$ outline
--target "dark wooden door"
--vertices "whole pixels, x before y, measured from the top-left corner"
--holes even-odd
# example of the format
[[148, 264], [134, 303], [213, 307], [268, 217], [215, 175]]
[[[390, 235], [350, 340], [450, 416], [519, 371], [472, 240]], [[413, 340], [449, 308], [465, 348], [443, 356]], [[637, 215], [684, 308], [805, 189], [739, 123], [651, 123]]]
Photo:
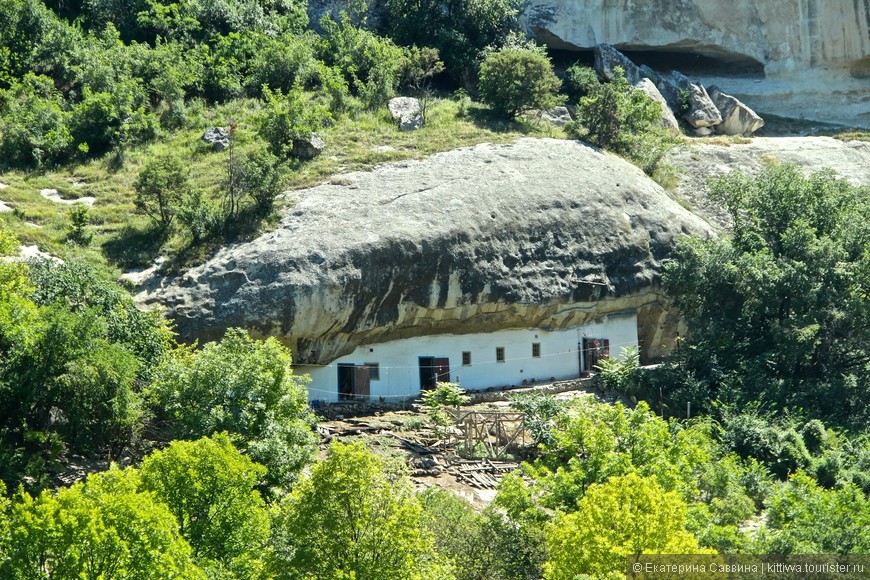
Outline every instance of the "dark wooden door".
[[585, 365], [584, 366], [586, 371], [595, 371], [598, 364], [603, 360], [609, 358], [609, 339], [605, 339], [583, 338], [583, 352]]
[[421, 390], [427, 390], [434, 389], [436, 385], [435, 361], [434, 357], [419, 357], [420, 384]]
[[369, 367], [363, 366], [354, 367], [354, 399], [367, 400], [370, 396], [370, 376]]
[[444, 358], [434, 358], [435, 376], [436, 382], [450, 382], [450, 377], [449, 358], [444, 357]]
[[355, 370], [354, 365], [340, 363], [338, 366], [338, 392], [340, 400], [347, 400], [353, 397], [355, 378]]

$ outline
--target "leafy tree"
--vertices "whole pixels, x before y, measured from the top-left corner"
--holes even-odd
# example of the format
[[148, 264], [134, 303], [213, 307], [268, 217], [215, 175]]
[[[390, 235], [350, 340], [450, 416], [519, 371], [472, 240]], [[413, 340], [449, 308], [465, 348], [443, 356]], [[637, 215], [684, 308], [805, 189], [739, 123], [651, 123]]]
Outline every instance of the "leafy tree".
[[[235, 128], [231, 126], [229, 154], [227, 160], [227, 178], [225, 182], [224, 207], [226, 226], [232, 233], [268, 216], [274, 207], [274, 203], [281, 192], [284, 173], [279, 159], [268, 150], [260, 150], [250, 151], [240, 162], [236, 154], [233, 141]], [[246, 198], [250, 201], [249, 207], [242, 204]]]
[[34, 70], [39, 51], [40, 41], [48, 35], [52, 27], [53, 15], [40, 0], [5, 0], [0, 7], [0, 88], [5, 88], [15, 84], [16, 79], [21, 79], [29, 72]]
[[20, 491], [8, 512], [8, 543], [4, 550], [1, 545], [0, 573], [5, 578], [26, 580], [57, 578], [81, 578], [120, 577], [134, 579], [166, 578], [201, 579], [206, 578], [193, 562], [191, 548], [179, 534], [175, 519], [166, 506], [158, 501], [153, 493], [137, 491], [137, 472], [113, 469], [105, 473], [90, 475], [86, 483], [78, 483], [55, 494], [47, 491], [34, 498]]
[[210, 200], [205, 196], [201, 190], [197, 190], [182, 198], [177, 215], [179, 222], [189, 230], [194, 244], [198, 244], [220, 229], [220, 212]]
[[387, 33], [399, 44], [405, 46], [426, 46], [436, 48], [445, 62], [447, 71], [455, 81], [463, 83], [473, 82], [477, 73], [479, 54], [488, 47], [502, 47], [511, 33], [517, 30], [517, 18], [522, 4], [516, 0], [497, 0], [486, 2], [479, 2], [472, 0], [456, 0], [449, 3], [438, 2], [434, 0], [388, 0], [386, 4], [390, 15], [383, 19]]
[[803, 472], [793, 475], [786, 485], [777, 489], [768, 502], [767, 523], [760, 533], [758, 549], [771, 553], [794, 554], [825, 553], [866, 553], [870, 546], [870, 502], [861, 490], [850, 483], [837, 490], [825, 490]]
[[87, 206], [79, 205], [69, 211], [70, 224], [68, 228], [67, 239], [73, 243], [82, 246], [89, 246], [93, 238], [93, 233], [88, 226], [89, 222], [89, 212]]
[[294, 489], [281, 503], [275, 523], [276, 542], [278, 558], [275, 573], [280, 578], [304, 578], [321, 579], [348, 578], [392, 579], [397, 578], [447, 578], [449, 569], [435, 552], [432, 540], [422, 527], [422, 510], [408, 479], [392, 464], [386, 464], [359, 443], [347, 445], [336, 442], [331, 446], [326, 458], [312, 468], [311, 475], [302, 479]]
[[203, 77], [201, 81], [203, 95], [212, 102], [223, 102], [242, 96], [246, 80], [245, 76], [249, 62], [254, 58], [260, 48], [258, 38], [253, 35], [234, 32], [224, 36], [218, 36], [209, 44], [202, 44], [198, 46], [204, 66]]
[[266, 468], [253, 462], [238, 452], [225, 434], [218, 434], [213, 437], [192, 441], [176, 441], [163, 451], [156, 451], [144, 460], [141, 470], [142, 488], [154, 493], [157, 500], [166, 505], [179, 522], [181, 534], [190, 542], [197, 562], [213, 577], [220, 571], [226, 574], [219, 576], [246, 579], [263, 577], [269, 532], [269, 516], [259, 492], [254, 489], [266, 472]]
[[178, 205], [190, 187], [187, 169], [182, 160], [175, 156], [163, 155], [149, 159], [141, 171], [135, 184], [136, 194], [135, 202], [137, 209], [149, 216], [162, 231], [168, 230], [178, 210]]
[[488, 53], [481, 64], [479, 88], [482, 100], [502, 115], [512, 119], [524, 112], [533, 109], [546, 109], [561, 103], [558, 93], [561, 82], [553, 73], [552, 64], [543, 49], [523, 44], [510, 46]]
[[576, 512], [558, 516], [547, 530], [548, 561], [545, 565], [545, 577], [549, 580], [571, 580], [582, 574], [601, 577], [610, 573], [624, 571], [627, 556], [645, 554], [687, 554], [712, 552], [700, 548], [695, 537], [686, 528], [686, 505], [676, 493], [664, 491], [654, 478], [643, 478], [633, 472], [592, 486], [580, 501]]
[[272, 484], [285, 486], [293, 481], [310, 457], [315, 440], [309, 423], [312, 417], [307, 404], [307, 392], [299, 377], [293, 375], [290, 352], [272, 337], [264, 341], [253, 340], [242, 329], [229, 329], [222, 341], [208, 344], [201, 350], [179, 349], [158, 367], [152, 388], [157, 408], [168, 416], [173, 434], [180, 438], [197, 438], [227, 431], [234, 444], [256, 461], [270, 468], [267, 479]]
[[87, 86], [83, 89], [83, 100], [72, 109], [70, 120], [70, 130], [81, 153], [101, 153], [113, 147], [125, 146], [150, 140], [156, 136], [159, 122], [156, 115], [144, 109], [144, 89], [136, 82], [121, 82], [114, 85], [112, 92], [95, 92]]
[[599, 372], [599, 379], [604, 388], [626, 391], [630, 391], [630, 394], [634, 394], [635, 386], [637, 382], [640, 369], [640, 363], [639, 352], [636, 347], [627, 347], [622, 350], [622, 358], [609, 358], [604, 360], [596, 367]]
[[592, 484], [605, 482], [608, 478], [636, 472], [645, 477], [655, 477], [660, 485], [668, 491], [677, 490], [684, 499], [692, 498], [697, 490], [696, 476], [701, 466], [710, 461], [715, 448], [705, 423], [682, 426], [675, 421], [667, 422], [655, 416], [643, 402], [630, 411], [619, 404], [611, 406], [581, 400], [572, 404], [565, 412], [557, 417], [553, 437], [553, 443], [542, 446], [542, 457], [529, 469], [538, 487], [542, 488], [541, 500], [545, 506], [570, 511], [576, 510], [577, 502]]
[[255, 217], [266, 217], [272, 210], [276, 200], [282, 191], [283, 173], [278, 159], [268, 151], [262, 150], [257, 150], [248, 154], [242, 164], [240, 179], [242, 189], [252, 201]]
[[61, 266], [42, 260], [29, 265], [5, 264], [0, 269], [0, 317], [0, 426], [0, 478], [14, 485], [26, 477], [30, 487], [39, 488], [46, 485], [58, 467], [58, 455], [63, 451], [114, 456], [135, 440], [142, 427], [145, 411], [139, 388], [147, 380], [152, 365], [174, 344], [165, 322], [157, 314], [138, 311], [130, 297], [89, 269], [71, 261]]
[[47, 260], [28, 262], [28, 274], [33, 287], [31, 297], [36, 304], [43, 306], [66, 306], [75, 312], [91, 311], [100, 316], [108, 340], [122, 345], [140, 361], [139, 381], [146, 382], [157, 362], [175, 346], [175, 338], [169, 324], [158, 312], [140, 310], [128, 294], [119, 287], [115, 282], [85, 263], [73, 260], [60, 264]]
[[59, 161], [68, 150], [73, 140], [68, 125], [68, 115], [64, 108], [65, 103], [61, 94], [55, 88], [51, 79], [28, 72], [22, 80], [14, 83], [11, 88], [0, 93], [0, 154], [4, 159], [4, 163], [22, 166], [38, 166]]
[[344, 10], [340, 15], [338, 23], [328, 15], [322, 19], [320, 24], [324, 31], [324, 35], [320, 50], [321, 58], [329, 65], [337, 67], [343, 73], [348, 84], [354, 92], [368, 107], [373, 109], [380, 106], [395, 94], [405, 62], [405, 51], [390, 40], [379, 36], [361, 26], [355, 26], [350, 15]]
[[628, 83], [621, 68], [615, 67], [612, 82], [593, 84], [583, 72], [568, 78], [579, 85], [577, 89], [587, 91], [586, 95], [580, 98], [577, 110], [577, 119], [566, 126], [566, 131], [574, 137], [586, 140], [600, 147], [624, 156], [641, 167], [648, 174], [652, 176], [664, 156], [677, 142], [660, 127], [661, 105]]
[[698, 482], [698, 500], [689, 506], [687, 528], [696, 535], [701, 545], [711, 547], [720, 552], [736, 552], [744, 549], [748, 541], [746, 536], [739, 528], [756, 513], [756, 504], [747, 492], [746, 480], [751, 471], [751, 467], [746, 467], [736, 455], [730, 454], [702, 466]]
[[468, 502], [448, 490], [430, 488], [421, 494], [421, 500], [424, 510], [424, 524], [434, 538], [437, 551], [451, 559], [456, 580], [514, 579], [539, 578], [542, 572], [543, 554], [542, 536], [535, 530], [519, 524], [496, 508], [489, 508], [478, 514]]
[[577, 100], [587, 95], [601, 83], [596, 71], [592, 68], [577, 62], [565, 70], [565, 88], [568, 95], [572, 100]]
[[863, 418], [870, 416], [863, 386], [870, 381], [870, 262], [870, 195], [825, 171], [806, 178], [795, 165], [766, 166], [755, 178], [733, 173], [711, 184], [711, 194], [722, 202], [733, 219], [733, 237], [710, 240], [685, 240], [679, 245], [673, 262], [666, 267], [665, 287], [688, 318], [691, 335], [683, 351], [682, 368], [704, 383], [708, 400], [718, 398], [741, 405], [754, 400], [766, 400], [780, 408], [800, 406], [818, 415], [853, 421], [863, 426]]
[[310, 85], [316, 78], [318, 70], [318, 62], [315, 56], [314, 48], [319, 40], [312, 32], [301, 35], [286, 34], [280, 37], [264, 37], [263, 45], [254, 56], [246, 80], [249, 92], [260, 94], [262, 86], [267, 86], [273, 90], [290, 91], [296, 86]]
[[445, 427], [450, 424], [451, 419], [446, 409], [457, 409], [462, 405], [470, 401], [470, 397], [465, 394], [465, 390], [460, 387], [458, 383], [443, 382], [439, 382], [434, 390], [426, 391], [422, 392], [422, 406], [433, 422], [440, 427]]
[[530, 394], [512, 396], [510, 400], [511, 407], [525, 414], [525, 426], [530, 432], [536, 445], [545, 443], [550, 444], [554, 443], [553, 430], [555, 423], [556, 417], [563, 412], [566, 406], [565, 402], [551, 395], [540, 393], [528, 393]]

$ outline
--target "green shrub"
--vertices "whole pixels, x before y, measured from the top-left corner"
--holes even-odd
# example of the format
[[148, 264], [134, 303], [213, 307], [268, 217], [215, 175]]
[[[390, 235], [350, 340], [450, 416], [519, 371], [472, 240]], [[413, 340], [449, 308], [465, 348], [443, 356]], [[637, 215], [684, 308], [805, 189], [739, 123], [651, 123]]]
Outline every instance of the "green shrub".
[[88, 226], [89, 222], [89, 211], [87, 207], [83, 205], [77, 205], [70, 210], [68, 214], [70, 221], [67, 231], [67, 240], [79, 246], [89, 246], [93, 238], [93, 233]]
[[253, 205], [254, 215], [259, 218], [267, 216], [272, 210], [276, 200], [282, 191], [283, 174], [279, 159], [267, 151], [258, 149], [249, 153], [242, 162], [240, 180], [240, 186], [250, 199]]
[[211, 102], [224, 102], [242, 96], [244, 92], [245, 76], [247, 65], [256, 54], [259, 48], [254, 35], [246, 34], [233, 33], [216, 37], [211, 44], [203, 44], [198, 47], [204, 67], [203, 77], [201, 82], [203, 95]]
[[544, 51], [528, 45], [514, 45], [488, 53], [481, 64], [479, 87], [481, 99], [499, 113], [510, 119], [515, 118], [523, 112], [533, 109], [546, 109], [559, 104], [561, 100], [557, 93], [561, 83], [553, 72], [552, 65]]
[[635, 347], [627, 347], [622, 349], [622, 359], [616, 358], [609, 358], [601, 361], [596, 368], [599, 372], [599, 376], [602, 386], [606, 389], [623, 391], [631, 395], [639, 395], [637, 387], [640, 368], [640, 361], [639, 350]]
[[180, 202], [188, 192], [189, 186], [188, 169], [179, 157], [170, 155], [165, 155], [150, 158], [140, 172], [134, 186], [136, 190], [135, 204], [138, 210], [150, 217], [159, 228], [164, 231], [168, 230], [178, 210], [178, 206]]
[[601, 84], [599, 77], [594, 69], [577, 62], [566, 69], [564, 85], [566, 93], [573, 101], [586, 96]]
[[217, 434], [211, 438], [202, 438], [195, 441], [175, 441], [164, 450], [156, 451], [144, 459], [141, 468], [141, 488], [153, 493], [158, 502], [167, 506], [179, 523], [181, 533], [193, 548], [197, 561], [211, 577], [234, 579], [264, 578], [265, 561], [268, 557], [269, 517], [263, 498], [255, 489], [267, 470], [238, 451], [225, 434]]
[[220, 224], [220, 213], [211, 201], [205, 196], [201, 190], [197, 190], [182, 198], [178, 210], [177, 215], [179, 222], [189, 230], [194, 244], [198, 244], [219, 230]]
[[510, 406], [525, 414], [525, 426], [529, 431], [536, 445], [545, 444], [552, 444], [554, 440], [552, 430], [555, 425], [555, 419], [565, 409], [565, 403], [552, 395], [541, 393], [531, 393], [523, 395], [518, 395], [510, 398]]
[[439, 382], [435, 389], [422, 392], [422, 407], [436, 426], [441, 427], [447, 427], [451, 422], [447, 409], [456, 409], [470, 400], [469, 396], [465, 395], [465, 390], [460, 387], [458, 383], [443, 382]]
[[318, 77], [322, 94], [327, 98], [327, 108], [333, 117], [337, 117], [358, 110], [361, 106], [356, 98], [351, 95], [349, 85], [340, 69], [328, 66], [321, 62], [318, 67]]
[[226, 430], [236, 446], [257, 462], [268, 467], [267, 481], [272, 485], [287, 486], [293, 481], [310, 458], [314, 440], [310, 425], [312, 418], [307, 402], [307, 392], [301, 381], [306, 378], [293, 375], [290, 352], [273, 338], [257, 342], [241, 329], [230, 329], [221, 342], [207, 344], [201, 351], [183, 349], [164, 359], [156, 371], [152, 389], [154, 404], [167, 416], [172, 434], [180, 438], [199, 438]]
[[434, 541], [424, 528], [422, 508], [411, 483], [397, 463], [384, 461], [359, 442], [349, 445], [333, 442], [324, 460], [314, 465], [311, 470], [282, 500], [276, 510], [273, 527], [278, 578], [309, 578], [410, 579], [445, 580], [450, 577], [447, 564], [435, 548]]
[[488, 47], [500, 47], [505, 44], [510, 34], [518, 29], [517, 17], [520, 13], [521, 3], [517, 0], [493, 0], [486, 2], [471, 0], [456, 0], [448, 5], [436, 0], [387, 0], [386, 4], [389, 14], [384, 20], [385, 28], [390, 36], [403, 46], [425, 46], [437, 48], [446, 65], [446, 71], [454, 83], [473, 83], [479, 64], [479, 54]]
[[808, 451], [814, 454], [818, 454], [828, 439], [828, 433], [823, 423], [818, 418], [807, 422], [801, 429], [801, 435]]
[[313, 132], [322, 127], [329, 115], [323, 106], [308, 100], [300, 88], [295, 87], [286, 94], [263, 87], [264, 102], [264, 111], [259, 121], [258, 132], [261, 138], [268, 143], [272, 154], [280, 158], [287, 158], [291, 153], [294, 141], [309, 138]]
[[406, 57], [403, 49], [395, 45], [391, 40], [381, 37], [362, 27], [354, 26], [348, 13], [342, 11], [338, 22], [327, 16], [321, 20], [324, 35], [320, 51], [321, 58], [330, 65], [335, 66], [341, 70], [354, 93], [371, 109], [379, 107], [395, 94]]
[[660, 127], [661, 105], [649, 98], [646, 94], [630, 85], [620, 67], [615, 67], [613, 80], [608, 83], [589, 85], [588, 93], [579, 100], [576, 120], [567, 125], [566, 129], [571, 136], [588, 141], [602, 148], [624, 156], [635, 163], [649, 175], [653, 174], [663, 156], [676, 145], [677, 141]]
[[39, 166], [60, 161], [68, 151], [73, 142], [73, 138], [68, 127], [68, 118], [63, 97], [55, 88], [51, 78], [28, 73], [22, 80], [13, 84], [11, 88], [0, 93], [0, 101], [2, 105], [0, 112], [0, 154], [3, 164], [23, 166]]
[[274, 38], [266, 38], [263, 45], [254, 56], [247, 75], [246, 83], [251, 93], [259, 94], [264, 85], [273, 90], [289, 91], [295, 86], [309, 86], [317, 75], [319, 63], [313, 54], [317, 38], [312, 32], [301, 36], [285, 35]]
[[[5, 556], [0, 563], [0, 575], [4, 578], [106, 578], [122, 576], [131, 580], [145, 580], [155, 578], [177, 578], [181, 580], [200, 580], [206, 577], [195, 564], [191, 546], [181, 537], [177, 520], [164, 504], [156, 500], [154, 493], [137, 490], [137, 473], [133, 470], [121, 471], [114, 467], [107, 472], [90, 474], [85, 482], [80, 482], [52, 493], [47, 491], [34, 498], [23, 492], [19, 493], [8, 508], [9, 537], [7, 545], [0, 545], [0, 550]], [[0, 522], [0, 535], [4, 526]]]

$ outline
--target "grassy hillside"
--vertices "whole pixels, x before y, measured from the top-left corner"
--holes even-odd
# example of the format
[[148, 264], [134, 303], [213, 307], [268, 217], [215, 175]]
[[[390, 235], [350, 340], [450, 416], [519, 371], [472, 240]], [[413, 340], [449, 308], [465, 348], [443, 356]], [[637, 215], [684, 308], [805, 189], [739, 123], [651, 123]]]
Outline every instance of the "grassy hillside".
[[[257, 99], [241, 99], [210, 107], [198, 103], [192, 112], [188, 128], [167, 132], [157, 141], [110, 153], [100, 158], [82, 162], [74, 162], [44, 170], [12, 170], [0, 174], [0, 182], [8, 186], [0, 191], [0, 200], [13, 208], [12, 212], [0, 214], [0, 219], [12, 229], [23, 243], [64, 258], [78, 257], [114, 271], [145, 266], [158, 255], [168, 256], [170, 265], [182, 265], [200, 260], [224, 240], [192, 248], [189, 234], [176, 227], [164, 240], [154, 229], [147, 217], [136, 213], [133, 202], [135, 181], [146, 160], [156, 155], [167, 154], [183, 159], [189, 169], [192, 185], [218, 202], [227, 173], [228, 152], [217, 152], [200, 139], [205, 128], [226, 125], [231, 120], [236, 123], [236, 153], [241, 154], [267, 146], [256, 134], [256, 123], [262, 107]], [[508, 142], [524, 135], [562, 137], [562, 131], [549, 124], [530, 120], [508, 121], [499, 119], [482, 105], [446, 97], [434, 99], [425, 127], [415, 132], [401, 132], [385, 107], [343, 118], [320, 131], [328, 147], [323, 154], [310, 162], [292, 162], [284, 185], [290, 190], [318, 183], [335, 174], [366, 169], [380, 163], [422, 157], [437, 152], [485, 142]], [[55, 189], [63, 199], [97, 198], [88, 215], [94, 237], [92, 243], [83, 248], [68, 241], [72, 206], [59, 204], [40, 195], [42, 189]]]

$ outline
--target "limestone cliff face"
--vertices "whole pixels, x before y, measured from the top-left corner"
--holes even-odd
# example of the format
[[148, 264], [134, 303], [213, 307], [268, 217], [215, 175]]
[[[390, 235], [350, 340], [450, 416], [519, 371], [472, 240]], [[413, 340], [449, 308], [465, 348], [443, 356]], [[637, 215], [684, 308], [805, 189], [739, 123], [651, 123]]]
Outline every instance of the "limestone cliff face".
[[324, 185], [291, 193], [296, 202], [285, 214], [278, 229], [251, 241], [222, 249], [213, 259], [178, 278], [158, 280], [139, 299], [166, 305], [183, 338], [213, 339], [230, 326], [242, 326], [261, 336], [278, 336], [291, 346], [300, 361], [327, 362], [364, 344], [429, 334], [478, 332], [520, 327], [566, 328], [615, 312], [638, 309], [644, 355], [656, 358], [671, 345], [679, 320], [658, 288], [663, 264], [680, 235], [713, 235], [707, 224], [671, 200], [662, 189], [631, 164], [578, 142], [526, 139], [510, 145], [482, 145], [435, 155], [425, 160], [389, 164], [368, 172], [349, 174]]
[[[574, 50], [590, 49], [597, 43], [609, 43], [623, 51], [662, 52], [703, 56], [764, 77], [720, 82], [726, 92], [735, 94], [755, 108], [770, 112], [846, 122], [870, 124], [870, 58], [870, 0], [531, 0], [525, 13], [525, 24], [544, 42], [555, 48]], [[691, 71], [707, 82], [722, 78], [715, 72], [705, 74]]]

